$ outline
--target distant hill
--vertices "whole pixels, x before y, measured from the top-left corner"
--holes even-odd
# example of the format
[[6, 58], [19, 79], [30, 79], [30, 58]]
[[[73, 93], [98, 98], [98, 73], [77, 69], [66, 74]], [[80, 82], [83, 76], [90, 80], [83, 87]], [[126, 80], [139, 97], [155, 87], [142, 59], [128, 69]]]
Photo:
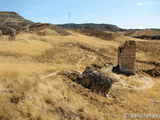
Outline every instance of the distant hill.
[[6, 26], [11, 27], [17, 29], [21, 28], [25, 26], [33, 24], [35, 22], [33, 22], [29, 20], [27, 20], [21, 16], [17, 13], [15, 12], [1, 11], [0, 12], [0, 26]]
[[124, 35], [126, 36], [130, 36], [136, 38], [144, 39], [148, 39], [152, 40], [156, 39], [160, 40], [160, 31], [157, 30], [159, 29], [155, 30], [146, 29], [142, 30], [131, 30], [127, 31]]
[[57, 25], [68, 29], [85, 29], [94, 30], [98, 30], [107, 31], [105, 30], [110, 31], [126, 31], [126, 29], [119, 28], [118, 26], [109, 24], [100, 24], [88, 23], [80, 24], [76, 24], [70, 23], [72, 24], [59, 24]]
[[151, 28], [151, 30], [153, 30], [160, 31], [160, 29]]

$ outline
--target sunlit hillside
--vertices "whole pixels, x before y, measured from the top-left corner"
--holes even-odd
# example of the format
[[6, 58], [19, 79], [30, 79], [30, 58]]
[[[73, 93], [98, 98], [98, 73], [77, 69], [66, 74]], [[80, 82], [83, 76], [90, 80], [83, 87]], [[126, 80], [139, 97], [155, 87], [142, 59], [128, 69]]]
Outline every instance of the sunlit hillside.
[[[103, 39], [93, 36], [89, 36], [73, 31], [67, 31], [72, 34], [67, 36], [63, 36], [55, 31], [50, 29], [46, 29], [38, 32], [42, 33], [45, 32], [45, 34], [40, 34], [36, 32], [20, 32], [17, 36], [15, 40], [11, 40], [0, 38], [0, 116], [0, 120], [126, 120], [126, 113], [133, 114], [160, 114], [160, 78], [149, 75], [146, 71], [152, 69], [159, 69], [159, 64], [160, 58], [159, 54], [160, 50], [160, 40], [143, 40], [130, 37], [122, 36], [112, 33], [115, 37], [112, 39]], [[97, 65], [102, 67], [109, 62], [112, 62], [116, 67], [117, 63], [117, 50], [118, 46], [123, 44], [127, 40], [135, 40], [137, 45], [137, 51], [136, 55], [137, 63], [137, 74], [134, 76], [127, 76], [110, 72], [108, 75], [116, 79], [112, 86], [109, 94], [105, 97], [104, 97], [93, 92], [72, 81], [61, 73], [65, 73], [71, 71], [83, 72], [87, 66]], [[138, 120], [143, 118], [134, 118]], [[149, 120], [150, 118], [145, 118]]]

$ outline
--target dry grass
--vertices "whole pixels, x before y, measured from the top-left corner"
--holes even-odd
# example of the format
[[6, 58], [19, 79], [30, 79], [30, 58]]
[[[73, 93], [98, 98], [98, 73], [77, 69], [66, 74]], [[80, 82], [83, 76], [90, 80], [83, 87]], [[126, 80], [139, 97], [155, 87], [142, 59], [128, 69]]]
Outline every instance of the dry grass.
[[131, 31], [127, 31], [126, 34], [126, 35], [133, 36], [144, 36], [142, 35], [151, 36], [159, 36], [160, 32], [155, 30], [144, 29], [146, 30], [133, 31], [135, 30]]
[[[129, 87], [130, 86], [140, 87], [142, 83], [138, 81], [133, 77], [127, 77], [120, 74], [120, 78], [125, 80], [128, 86], [113, 86], [110, 92], [111, 96], [108, 98], [103, 97], [75, 83], [61, 75], [56, 74], [57, 71], [67, 71], [74, 70], [82, 72], [87, 65], [96, 64], [102, 65], [109, 61], [113, 62], [115, 66], [117, 63], [117, 47], [125, 40], [131, 38], [118, 37], [113, 41], [108, 41], [93, 37], [87, 36], [71, 31], [72, 35], [66, 36], [61, 36], [57, 34], [52, 35], [48, 34], [41, 36], [35, 35], [37, 34], [22, 33], [18, 35], [16, 41], [0, 40], [0, 115], [0, 119], [5, 120], [19, 120], [23, 119], [26, 120], [30, 119], [35, 120], [65, 120], [63, 119], [72, 120], [78, 120], [82, 119], [87, 120], [116, 120], [120, 119], [122, 120], [127, 119], [123, 116], [127, 113], [133, 114], [136, 113], [140, 113], [160, 114], [160, 101], [159, 88], [160, 82], [158, 79], [152, 77], [153, 83], [153, 87], [146, 89], [136, 89]], [[146, 48], [138, 52], [138, 60], [150, 60], [147, 58]], [[137, 66], [140, 70], [146, 68], [150, 68], [150, 64], [138, 63]], [[159, 58], [153, 54], [154, 61], [158, 61]], [[137, 76], [144, 76], [145, 74], [139, 72]], [[141, 40], [135, 39], [137, 42]], [[50, 29], [48, 32], [51, 33]]]

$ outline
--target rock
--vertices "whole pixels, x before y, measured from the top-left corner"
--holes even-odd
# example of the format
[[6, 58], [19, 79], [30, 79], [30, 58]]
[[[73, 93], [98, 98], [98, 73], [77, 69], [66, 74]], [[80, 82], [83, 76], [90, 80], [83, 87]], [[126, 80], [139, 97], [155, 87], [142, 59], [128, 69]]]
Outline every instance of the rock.
[[0, 39], [5, 40], [13, 40], [13, 38], [9, 35], [0, 35]]
[[101, 93], [104, 96], [106, 96], [108, 93], [112, 85], [112, 82], [115, 81], [111, 78], [107, 76], [102, 72], [99, 71], [94, 68], [90, 67], [87, 67], [83, 73], [82, 74], [81, 79], [77, 82], [80, 84], [86, 88], [87, 88], [91, 89], [97, 93]]
[[106, 97], [106, 96], [108, 93], [112, 85], [112, 83], [116, 81], [116, 80], [112, 78], [107, 76], [104, 72], [100, 71], [100, 69], [98, 69], [91, 67], [87, 67], [84, 71], [83, 73], [78, 72], [76, 71], [60, 72], [59, 75], [63, 75], [65, 76], [74, 82], [78, 82], [77, 83], [82, 85], [84, 87], [92, 90], [93, 91]]
[[15, 30], [13, 28], [9, 27], [0, 27], [0, 28], [2, 31], [2, 35], [9, 35], [13, 38], [17, 37], [16, 36]]

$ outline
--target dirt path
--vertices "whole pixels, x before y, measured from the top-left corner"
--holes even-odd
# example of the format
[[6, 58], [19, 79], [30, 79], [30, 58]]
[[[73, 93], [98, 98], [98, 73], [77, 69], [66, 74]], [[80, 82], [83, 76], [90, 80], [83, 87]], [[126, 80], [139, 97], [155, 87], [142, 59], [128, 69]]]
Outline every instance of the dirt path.
[[81, 65], [84, 59], [85, 61], [86, 57], [91, 57], [90, 64], [94, 62], [97, 58], [97, 56], [91, 55], [88, 56], [84, 55], [83, 56], [76, 65], [76, 66], [79, 71]]
[[84, 54], [83, 56], [76, 65], [77, 69], [80, 69], [80, 65], [85, 58], [86, 58]]
[[[76, 71], [80, 72], [78, 73], [82, 73], [83, 72], [79, 71], [80, 69], [81, 63], [82, 65], [83, 60], [85, 60], [87, 56], [85, 55], [83, 55], [83, 56], [75, 66], [76, 66]], [[58, 74], [56, 73], [62, 72], [60, 70], [58, 71], [56, 71], [50, 74], [46, 75], [40, 78], [42, 79], [49, 78], [47, 77], [52, 77], [56, 75]], [[91, 59], [90, 64], [94, 62], [97, 58], [98, 57], [90, 55], [89, 57], [92, 57], [92, 61]]]
[[149, 77], [138, 77], [135, 79], [137, 82], [141, 82], [142, 84], [143, 85], [139, 87], [135, 87], [135, 89], [141, 90], [144, 89], [148, 89], [152, 87], [153, 86], [153, 82], [151, 78]]
[[60, 72], [61, 71], [56, 71], [52, 73], [42, 77], [40, 78], [43, 79], [53, 76], [58, 75], [56, 74]]
[[[114, 83], [113, 86], [114, 87], [118, 87], [129, 88], [139, 90], [143, 90], [151, 88], [153, 86], [153, 82], [152, 78], [148, 77], [140, 77], [136, 75], [137, 76], [132, 76], [128, 77], [129, 79], [130, 80], [121, 79], [121, 76], [114, 73], [112, 75], [113, 79], [114, 78], [118, 81]], [[129, 81], [131, 82], [128, 82]]]
[[93, 63], [97, 58], [97, 56], [92, 56], [93, 58], [90, 63]]

